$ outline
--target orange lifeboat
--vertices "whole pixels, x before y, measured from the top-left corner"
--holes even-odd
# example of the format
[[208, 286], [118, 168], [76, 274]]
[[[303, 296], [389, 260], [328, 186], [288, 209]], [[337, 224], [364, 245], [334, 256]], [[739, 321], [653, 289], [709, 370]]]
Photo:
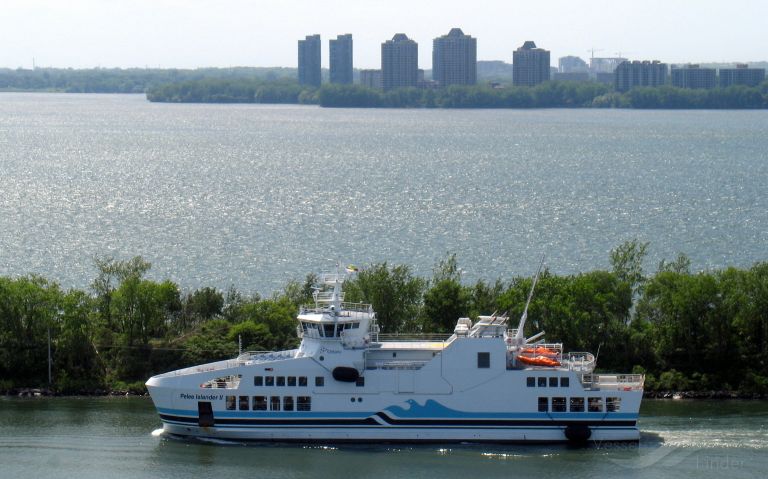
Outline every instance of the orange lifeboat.
[[522, 363], [534, 366], [557, 367], [562, 364], [554, 358], [542, 355], [531, 357], [529, 356], [519, 355], [517, 359]]
[[543, 347], [533, 347], [523, 348], [521, 352], [523, 354], [538, 356], [557, 357], [559, 353], [555, 350], [547, 348]]

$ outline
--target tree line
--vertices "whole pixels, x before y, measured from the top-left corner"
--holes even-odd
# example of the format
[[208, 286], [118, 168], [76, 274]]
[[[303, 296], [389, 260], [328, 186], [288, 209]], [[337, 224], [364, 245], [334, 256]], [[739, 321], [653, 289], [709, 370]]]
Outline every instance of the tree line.
[[452, 86], [440, 89], [400, 88], [386, 91], [357, 85], [325, 84], [319, 88], [301, 86], [291, 79], [276, 82], [248, 79], [202, 79], [156, 86], [148, 89], [147, 98], [152, 102], [189, 102], [288, 103], [318, 104], [323, 107], [378, 108], [627, 108], [650, 109], [759, 109], [768, 107], [768, 81], [757, 87], [737, 86], [704, 90], [676, 88], [672, 86], [635, 88], [625, 93], [614, 92], [609, 85], [594, 82], [550, 81], [531, 87], [506, 86], [500, 89], [487, 86]]
[[0, 91], [45, 91], [75, 93], [144, 93], [149, 89], [156, 86], [187, 81], [200, 81], [211, 78], [226, 79], [242, 78], [266, 81], [275, 81], [285, 78], [296, 78], [296, 68], [233, 67], [229, 68], [167, 69], [155, 68], [96, 68], [88, 69], [54, 68], [14, 69], [0, 68]]
[[[52, 360], [52, 389], [65, 395], [113, 390], [144, 392], [143, 382], [153, 374], [237, 355], [240, 340], [244, 350], [270, 350], [292, 348], [298, 344], [295, 316], [300, 305], [310, 303], [316, 278], [312, 273], [302, 281], [292, 281], [267, 298], [245, 294], [232, 287], [225, 292], [208, 286], [184, 294], [172, 281], [155, 281], [145, 278], [151, 265], [139, 257], [128, 260], [96, 259], [96, 277], [88, 289], [65, 289], [41, 276], [0, 277], [0, 391], [47, 386], [49, 334]], [[646, 372], [646, 390], [737, 390], [747, 394], [768, 394], [768, 263], [762, 262], [750, 267], [691, 272], [689, 259], [682, 254], [670, 262], [663, 261], [653, 274], [647, 275], [642, 266], [649, 244], [630, 240], [610, 253], [610, 268], [571, 275], [558, 275], [546, 270], [542, 273], [528, 313], [526, 336], [544, 330], [549, 342], [564, 342], [566, 350], [599, 352], [598, 366], [603, 371]], [[362, 269], [345, 287], [347, 301], [372, 303], [383, 333], [451, 333], [458, 318], [507, 312], [513, 322], [521, 316], [532, 279], [527, 277], [463, 283], [456, 255], [448, 255], [436, 265], [431, 278], [416, 276], [407, 265], [372, 264]]]

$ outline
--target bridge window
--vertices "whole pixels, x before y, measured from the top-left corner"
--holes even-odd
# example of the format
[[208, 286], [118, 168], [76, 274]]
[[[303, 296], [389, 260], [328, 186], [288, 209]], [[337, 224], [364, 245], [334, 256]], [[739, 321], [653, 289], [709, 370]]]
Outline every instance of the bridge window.
[[270, 411], [279, 411], [280, 409], [280, 405], [281, 401], [279, 396], [271, 396], [270, 399]]
[[601, 397], [588, 397], [588, 412], [603, 412], [603, 402]]
[[266, 411], [267, 409], [267, 400], [266, 396], [254, 396], [253, 399], [253, 410], [258, 411]]
[[552, 412], [566, 412], [566, 398], [564, 397], [553, 397], [552, 400]]
[[261, 376], [255, 376], [254, 379], [254, 386], [261, 387], [259, 386], [263, 386], [263, 377]]
[[265, 377], [265, 385], [268, 386], [274, 386], [274, 382], [275, 378], [272, 376], [269, 376]]
[[527, 387], [535, 387], [536, 384], [535, 377], [527, 377], [526, 381], [527, 383]]
[[324, 337], [329, 338], [331, 338], [336, 337], [335, 332], [335, 324], [323, 324]]
[[539, 397], [538, 400], [538, 411], [541, 412], [548, 412], [549, 408], [549, 398], [545, 397]]
[[239, 396], [239, 409], [242, 410], [249, 410], [250, 408], [249, 401], [249, 397], [247, 396]]
[[317, 376], [315, 379], [315, 386], [318, 387], [323, 387], [324, 385], [324, 377], [322, 376]]
[[285, 377], [281, 376], [277, 377], [277, 386], [285, 386], [286, 382], [286, 381]]
[[294, 409], [294, 400], [292, 396], [287, 396], [283, 398], [283, 410], [286, 411], [293, 411]]
[[490, 353], [488, 352], [478, 352], [477, 355], [477, 367], [480, 368], [490, 368]]
[[226, 409], [229, 410], [235, 410], [236, 408], [236, 396], [226, 396]]
[[582, 397], [574, 397], [570, 398], [570, 412], [584, 412], [584, 398]]
[[297, 407], [297, 411], [310, 411], [311, 409], [311, 397], [303, 396], [299, 396], [298, 398], [297, 396], [297, 401], [296, 405]]
[[365, 386], [365, 379], [363, 376], [359, 376], [356, 381], [356, 385], [357, 387], [361, 387]]
[[560, 380], [560, 387], [569, 387], [569, 378], [567, 377], [561, 377]]
[[296, 385], [296, 377], [290, 376], [287, 379], [287, 385], [290, 387], [295, 387]]
[[547, 385], [547, 378], [545, 377], [538, 377], [538, 387], [546, 387]]
[[307, 377], [299, 377], [298, 379], [298, 383], [300, 387], [306, 387], [308, 384]]
[[607, 398], [606, 399], [606, 406], [607, 412], [618, 412], [620, 411], [621, 403], [621, 398], [617, 397], [609, 397]]
[[550, 377], [549, 380], [549, 387], [557, 387], [558, 385], [558, 377]]

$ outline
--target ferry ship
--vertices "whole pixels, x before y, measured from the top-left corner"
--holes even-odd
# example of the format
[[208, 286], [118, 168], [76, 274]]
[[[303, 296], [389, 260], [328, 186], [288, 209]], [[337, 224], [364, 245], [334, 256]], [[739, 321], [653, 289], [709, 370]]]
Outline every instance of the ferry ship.
[[564, 352], [562, 343], [543, 343], [543, 331], [526, 339], [523, 333], [531, 294], [516, 329], [509, 327], [507, 314], [481, 316], [474, 321], [459, 317], [452, 335], [446, 338], [389, 336], [380, 333], [372, 305], [344, 302], [343, 284], [347, 275], [339, 272], [320, 276], [320, 285], [313, 294], [314, 304], [299, 309], [297, 332], [301, 342], [297, 349], [273, 352], [245, 352], [235, 358], [174, 371], [152, 377], [146, 384], [163, 424], [163, 431], [172, 435], [231, 440], [322, 442], [378, 442], [401, 443], [428, 442], [491, 442], [496, 443], [622, 441], [639, 441], [638, 414], [643, 392], [644, 376], [631, 374], [594, 374], [596, 359], [590, 352]]

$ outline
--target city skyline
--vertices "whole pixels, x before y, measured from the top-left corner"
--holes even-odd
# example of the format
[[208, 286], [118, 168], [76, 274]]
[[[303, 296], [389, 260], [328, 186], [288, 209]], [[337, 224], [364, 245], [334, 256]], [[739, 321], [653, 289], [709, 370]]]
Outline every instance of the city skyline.
[[[631, 59], [658, 58], [668, 63], [753, 62], [768, 60], [768, 34], [762, 27], [762, 19], [768, 16], [768, 3], [754, 0], [679, 2], [669, 3], [651, 0], [639, 7], [601, 0], [574, 2], [547, 0], [531, 5], [516, 2], [486, 1], [479, 6], [445, 0], [439, 9], [429, 2], [357, 2], [330, 0], [320, 10], [314, 2], [294, 0], [256, 5], [244, 0], [232, 0], [225, 9], [208, 0], [115, 0], [108, 2], [93, 0], [72, 0], [64, 3], [51, 0], [6, 0], [0, 22], [0, 67], [12, 68], [38, 66], [84, 68], [99, 67], [147, 67], [180, 68], [244, 66], [297, 67], [295, 40], [309, 34], [320, 34], [324, 41], [344, 32], [355, 36], [354, 63], [357, 69], [376, 68], [379, 64], [380, 44], [397, 33], [404, 33], [423, 46], [456, 26], [477, 39], [477, 60], [499, 60], [511, 63], [514, 49], [530, 38], [551, 53], [551, 60], [570, 55], [588, 58], [593, 47], [597, 56], [624, 56]], [[418, 59], [419, 68], [431, 69], [431, 52], [423, 48]], [[327, 45], [323, 45], [322, 68], [328, 68]], [[653, 25], [652, 31], [638, 25]]]

